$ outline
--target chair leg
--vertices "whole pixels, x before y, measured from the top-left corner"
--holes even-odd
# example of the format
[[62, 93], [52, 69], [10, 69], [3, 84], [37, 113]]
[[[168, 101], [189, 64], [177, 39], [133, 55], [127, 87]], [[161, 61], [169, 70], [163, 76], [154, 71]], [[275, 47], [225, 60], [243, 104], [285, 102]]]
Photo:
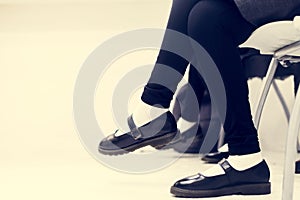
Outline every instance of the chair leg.
[[297, 147], [298, 153], [300, 153], [300, 136], [298, 136]]
[[276, 93], [283, 108], [287, 121], [288, 122], [289, 122], [290, 114], [290, 112], [287, 104], [277, 84], [275, 80], [274, 80], [272, 84], [273, 87]]
[[224, 144], [225, 137], [225, 133], [223, 127], [221, 127], [219, 138], [218, 143], [218, 148], [222, 147]]
[[283, 182], [282, 199], [285, 200], [289, 200], [293, 199], [294, 182], [295, 164], [297, 151], [296, 153], [295, 148], [297, 144], [297, 138], [300, 128], [300, 93], [298, 90], [296, 97], [295, 103], [292, 111], [288, 130], [286, 146], [285, 161], [284, 167]]
[[278, 65], [278, 61], [276, 58], [272, 58], [271, 63], [270, 63], [266, 77], [266, 78], [263, 79], [263, 85], [261, 90], [260, 90], [258, 103], [255, 105], [254, 112], [254, 123], [257, 129], [258, 129], [261, 116], [264, 104], [266, 100], [271, 84], [272, 84], [274, 75]]
[[[290, 112], [287, 104], [275, 80], [274, 79], [272, 86], [273, 86], [276, 93], [280, 101], [285, 113], [287, 121], [289, 122], [290, 114]], [[297, 145], [297, 150], [299, 154], [300, 152], [300, 136], [298, 136]]]

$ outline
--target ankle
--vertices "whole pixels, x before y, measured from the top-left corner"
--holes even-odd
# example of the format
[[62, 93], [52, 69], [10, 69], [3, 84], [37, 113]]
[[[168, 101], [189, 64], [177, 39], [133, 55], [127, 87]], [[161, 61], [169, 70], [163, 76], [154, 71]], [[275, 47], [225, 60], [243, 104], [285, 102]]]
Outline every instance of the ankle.
[[139, 101], [132, 115], [134, 123], [139, 127], [151, 121], [164, 113], [168, 111], [169, 110], [165, 108], [161, 108], [153, 106], [147, 104], [142, 101]]
[[242, 171], [250, 168], [258, 164], [263, 161], [263, 158], [261, 152], [256, 153], [244, 155], [230, 155], [228, 159], [227, 159], [228, 161], [232, 166], [234, 168], [237, 170]]
[[181, 117], [177, 122], [178, 127], [181, 133], [182, 133], [188, 130], [193, 127], [193, 126], [197, 124], [197, 122], [193, 122], [186, 120]]

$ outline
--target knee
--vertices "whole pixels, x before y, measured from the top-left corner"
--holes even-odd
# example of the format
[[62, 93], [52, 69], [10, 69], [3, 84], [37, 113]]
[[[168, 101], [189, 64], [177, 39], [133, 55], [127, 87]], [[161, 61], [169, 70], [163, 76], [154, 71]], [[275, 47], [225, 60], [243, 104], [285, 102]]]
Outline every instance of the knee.
[[191, 10], [188, 17], [188, 35], [192, 37], [199, 37], [200, 34], [202, 38], [205, 35], [209, 36], [212, 33], [216, 31], [220, 28], [222, 23], [220, 15], [223, 13], [226, 6], [226, 4], [222, 3], [222, 1], [201, 0], [196, 4], [194, 6]]

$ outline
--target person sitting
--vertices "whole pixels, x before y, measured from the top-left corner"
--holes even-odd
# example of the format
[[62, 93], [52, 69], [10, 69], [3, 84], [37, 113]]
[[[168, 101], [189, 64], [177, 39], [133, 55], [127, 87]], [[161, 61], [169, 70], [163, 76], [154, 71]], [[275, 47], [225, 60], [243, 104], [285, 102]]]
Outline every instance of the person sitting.
[[[226, 97], [226, 114], [223, 126], [226, 135], [230, 155], [227, 159], [209, 169], [194, 176], [190, 176], [177, 181], [170, 190], [173, 195], [180, 197], [211, 197], [235, 194], [251, 195], [255, 194], [260, 195], [271, 193], [270, 170], [262, 156], [256, 129], [253, 124], [248, 96], [248, 89], [247, 80], [244, 75], [246, 70], [242, 65], [239, 52], [237, 47], [246, 40], [257, 27], [270, 22], [280, 20], [288, 20], [300, 13], [300, 1], [290, 0], [180, 0], [173, 0], [172, 7], [167, 28], [181, 33], [191, 38], [191, 41], [195, 41], [204, 48], [216, 65], [223, 81]], [[178, 84], [182, 77], [172, 76], [164, 71], [163, 66], [167, 66], [183, 75], [189, 63], [194, 68], [198, 70], [193, 59], [187, 60], [165, 49], [170, 49], [177, 41], [172, 40], [172, 36], [167, 31], [162, 42], [163, 47], [160, 51], [155, 65], [148, 82], [145, 87], [140, 101], [132, 114], [128, 119], [128, 124], [130, 131], [121, 135], [111, 135], [101, 141], [98, 148], [100, 153], [112, 155], [134, 151], [148, 145], [159, 147], [166, 145], [177, 135], [177, 127], [175, 118], [168, 109]], [[203, 93], [195, 92], [197, 99], [202, 99]], [[199, 56], [199, 52], [193, 51], [189, 57]], [[218, 112], [222, 113], [223, 107], [217, 104]], [[167, 83], [167, 87], [158, 83]]]
[[[213, 126], [215, 130], [221, 130], [221, 122], [217, 112], [211, 113], [211, 102], [208, 90], [207, 90], [206, 86], [199, 86], [199, 81], [190, 80], [190, 84], [196, 84], [191, 87], [187, 84], [180, 88], [176, 94], [175, 101], [172, 112], [177, 122], [177, 126], [181, 133], [181, 140], [174, 144], [171, 148], [180, 153], [199, 154], [204, 154], [201, 160], [211, 163], [217, 163], [224, 158], [229, 158], [228, 148], [224, 147], [218, 151], [218, 146], [223, 142], [216, 141], [216, 145], [208, 152], [200, 152], [200, 149], [204, 140], [209, 125]], [[273, 56], [265, 55], [261, 55], [258, 50], [247, 48], [240, 48], [240, 55], [242, 64], [245, 69], [245, 76], [248, 80], [254, 78], [262, 78], [266, 76], [269, 64]], [[295, 95], [297, 91], [297, 86], [300, 82], [300, 63], [294, 63], [290, 68], [283, 67], [280, 63], [274, 76], [278, 79], [284, 79], [292, 75], [294, 76]], [[200, 111], [199, 115], [195, 114], [195, 110], [192, 104], [193, 95], [191, 90], [196, 87], [205, 88], [202, 101], [198, 99]], [[193, 77], [199, 79], [202, 77]], [[226, 141], [223, 141], [226, 145]]]

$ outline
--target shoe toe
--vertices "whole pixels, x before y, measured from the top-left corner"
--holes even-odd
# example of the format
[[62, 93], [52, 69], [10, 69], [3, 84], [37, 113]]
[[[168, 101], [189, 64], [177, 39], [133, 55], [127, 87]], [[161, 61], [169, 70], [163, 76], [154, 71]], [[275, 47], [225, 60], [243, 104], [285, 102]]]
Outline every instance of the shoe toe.
[[120, 150], [120, 149], [128, 147], [128, 146], [136, 144], [138, 141], [133, 138], [129, 133], [125, 133], [125, 134], [118, 136], [117, 136], [114, 134], [112, 134], [103, 139], [99, 144], [99, 149], [108, 150]]
[[109, 136], [105, 138], [99, 143], [99, 147], [97, 148], [102, 149], [111, 149], [112, 147], [112, 141], [108, 138], [111, 136]]
[[190, 176], [183, 179], [177, 181], [173, 186], [179, 188], [184, 189], [188, 187], [188, 188], [192, 186], [191, 185], [195, 184], [196, 183], [200, 183], [198, 182], [204, 179], [204, 177], [200, 174], [195, 174], [197, 175]]

